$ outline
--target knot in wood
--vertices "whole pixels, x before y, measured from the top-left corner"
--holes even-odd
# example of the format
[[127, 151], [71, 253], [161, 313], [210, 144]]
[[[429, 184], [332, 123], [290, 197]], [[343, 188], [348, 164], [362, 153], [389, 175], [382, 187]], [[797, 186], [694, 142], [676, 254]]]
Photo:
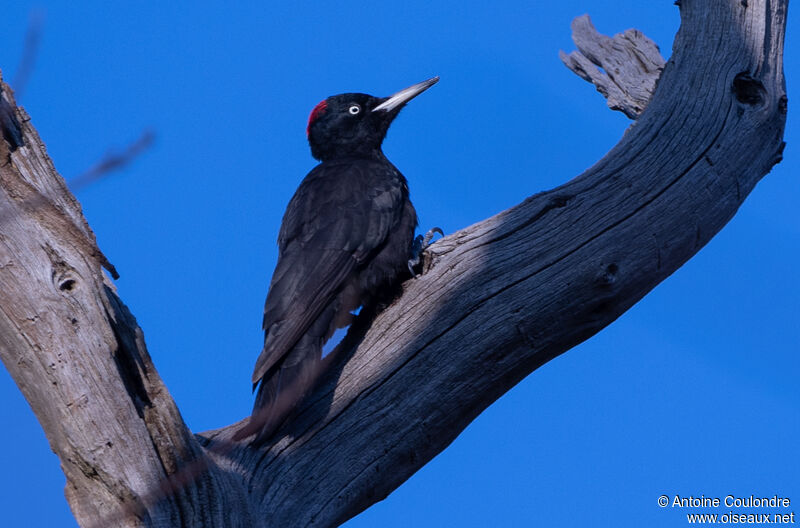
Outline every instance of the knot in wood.
[[780, 97], [779, 102], [779, 112], [784, 115], [786, 115], [788, 110], [788, 99], [786, 95], [785, 94]]
[[749, 72], [740, 72], [733, 80], [732, 88], [735, 96], [740, 103], [751, 105], [759, 105], [763, 103], [765, 99], [766, 90], [763, 84], [760, 80], [753, 78]]
[[598, 285], [602, 287], [609, 288], [613, 286], [617, 279], [617, 275], [619, 268], [616, 263], [608, 264], [598, 276], [596, 281]]
[[72, 278], [67, 277], [60, 281], [58, 286], [59, 290], [63, 291], [70, 292], [74, 290], [77, 284], [76, 280]]

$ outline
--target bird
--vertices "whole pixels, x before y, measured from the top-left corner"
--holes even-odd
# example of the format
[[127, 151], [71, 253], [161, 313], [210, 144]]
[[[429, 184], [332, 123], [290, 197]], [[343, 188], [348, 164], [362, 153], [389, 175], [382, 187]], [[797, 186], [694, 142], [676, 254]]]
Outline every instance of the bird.
[[278, 235], [278, 259], [270, 283], [263, 316], [264, 344], [253, 371], [252, 382], [257, 393], [249, 421], [234, 435], [235, 441], [254, 436], [250, 443], [258, 446], [269, 440], [311, 388], [321, 372], [323, 346], [336, 330], [352, 324], [355, 310], [374, 302], [406, 276], [420, 248], [420, 237], [413, 238], [417, 225], [417, 214], [410, 200], [407, 180], [382, 152], [382, 145], [391, 124], [406, 103], [438, 82], [438, 76], [405, 88], [388, 97], [377, 97], [362, 93], [346, 93], [328, 97], [315, 106], [309, 116], [306, 132], [312, 156], [320, 162], [304, 178], [287, 206]]

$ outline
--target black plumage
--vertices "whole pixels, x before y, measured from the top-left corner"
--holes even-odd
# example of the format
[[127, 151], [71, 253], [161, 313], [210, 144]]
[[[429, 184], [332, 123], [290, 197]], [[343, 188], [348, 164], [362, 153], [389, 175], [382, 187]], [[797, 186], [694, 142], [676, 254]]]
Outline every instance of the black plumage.
[[319, 373], [323, 345], [336, 329], [350, 325], [355, 308], [368, 304], [396, 283], [407, 271], [417, 219], [414, 208], [410, 201], [406, 179], [384, 156], [381, 146], [389, 126], [406, 102], [438, 81], [435, 77], [384, 99], [354, 92], [330, 97], [316, 106], [310, 115], [307, 132], [312, 155], [321, 161], [303, 180], [286, 209], [278, 237], [279, 255], [266, 300], [263, 324], [265, 335], [264, 347], [256, 363], [252, 379], [258, 390], [250, 422], [235, 435], [242, 438], [255, 434], [254, 443], [262, 443], [268, 439], [312, 386]]

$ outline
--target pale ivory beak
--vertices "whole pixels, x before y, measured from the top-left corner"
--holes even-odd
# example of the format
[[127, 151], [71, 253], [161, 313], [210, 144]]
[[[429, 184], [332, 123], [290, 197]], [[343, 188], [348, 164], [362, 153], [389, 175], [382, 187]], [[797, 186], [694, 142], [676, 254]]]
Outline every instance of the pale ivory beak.
[[409, 101], [439, 81], [439, 77], [437, 76], [425, 81], [415, 84], [400, 91], [390, 96], [386, 101], [375, 107], [372, 111], [384, 111], [388, 112]]

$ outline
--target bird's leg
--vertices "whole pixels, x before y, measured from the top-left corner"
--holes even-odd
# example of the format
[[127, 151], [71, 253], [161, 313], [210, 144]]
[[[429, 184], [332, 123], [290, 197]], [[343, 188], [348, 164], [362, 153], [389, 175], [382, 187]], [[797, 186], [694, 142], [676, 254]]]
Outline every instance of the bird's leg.
[[408, 261], [408, 268], [411, 274], [415, 278], [422, 273], [417, 273], [417, 269], [420, 265], [422, 260], [422, 254], [432, 243], [431, 241], [436, 233], [438, 233], [442, 236], [444, 236], [442, 229], [438, 227], [433, 227], [424, 235], [419, 235], [413, 240], [411, 251], [411, 257]]

